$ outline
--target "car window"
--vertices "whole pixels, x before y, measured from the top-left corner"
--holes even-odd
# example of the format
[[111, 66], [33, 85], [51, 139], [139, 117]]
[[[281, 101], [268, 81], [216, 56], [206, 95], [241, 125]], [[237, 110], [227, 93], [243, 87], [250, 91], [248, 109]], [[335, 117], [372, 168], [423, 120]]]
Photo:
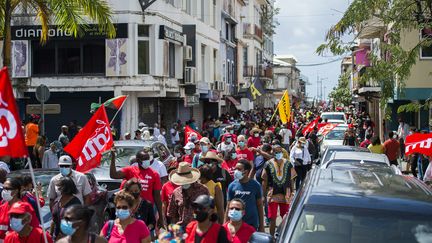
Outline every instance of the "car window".
[[[132, 146], [128, 147], [116, 147], [116, 154], [117, 152], [116, 161], [116, 166], [119, 167], [124, 167], [130, 165], [129, 162], [131, 156], [135, 156], [138, 151], [142, 150], [142, 147], [136, 146]], [[101, 162], [101, 166], [109, 166], [111, 161], [111, 152], [107, 150], [102, 156]]]
[[325, 114], [321, 116], [322, 119], [325, 120], [323, 119], [334, 120], [345, 120], [345, 119], [343, 114]]
[[328, 140], [343, 140], [345, 131], [341, 130], [334, 130], [330, 131], [326, 136], [325, 139]]
[[432, 225], [430, 218], [423, 215], [417, 215], [406, 213], [371, 210], [350, 210], [333, 209], [329, 210], [320, 208], [318, 209], [305, 209], [297, 222], [291, 239], [286, 238], [286, 242], [291, 242], [314, 243], [318, 242], [323, 243], [362, 243], [367, 242], [382, 243], [427, 242], [423, 239], [431, 239]]

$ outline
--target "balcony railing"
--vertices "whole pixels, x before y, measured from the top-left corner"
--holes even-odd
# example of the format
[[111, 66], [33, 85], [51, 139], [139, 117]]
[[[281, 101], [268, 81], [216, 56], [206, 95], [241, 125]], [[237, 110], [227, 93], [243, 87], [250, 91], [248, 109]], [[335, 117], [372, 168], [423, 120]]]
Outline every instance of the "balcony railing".
[[273, 77], [273, 69], [270, 67], [265, 68], [252, 66], [245, 66], [243, 72], [243, 76], [246, 77], [257, 77], [255, 76], [262, 77], [272, 79]]
[[261, 28], [259, 26], [250, 24], [251, 23], [244, 23], [243, 26], [243, 35], [246, 37], [255, 37], [262, 41], [263, 38], [263, 32]]

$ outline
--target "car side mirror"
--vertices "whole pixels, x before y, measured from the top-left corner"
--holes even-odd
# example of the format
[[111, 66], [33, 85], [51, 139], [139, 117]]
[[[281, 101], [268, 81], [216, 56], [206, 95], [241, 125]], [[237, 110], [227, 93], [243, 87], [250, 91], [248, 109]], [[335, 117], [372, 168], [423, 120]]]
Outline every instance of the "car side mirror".
[[249, 243], [272, 243], [274, 242], [274, 238], [269, 234], [261, 232], [256, 232], [254, 233], [253, 233], [249, 240]]

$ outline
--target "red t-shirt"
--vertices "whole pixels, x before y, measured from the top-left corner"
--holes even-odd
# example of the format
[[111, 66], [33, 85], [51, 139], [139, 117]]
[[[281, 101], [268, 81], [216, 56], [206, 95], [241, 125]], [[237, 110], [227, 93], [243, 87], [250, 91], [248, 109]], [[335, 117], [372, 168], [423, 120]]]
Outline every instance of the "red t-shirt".
[[[233, 239], [232, 243], [243, 243], [248, 242], [253, 233], [256, 231], [254, 227], [251, 226], [244, 222], [243, 222], [241, 226], [234, 236]], [[230, 223], [226, 223], [222, 226], [227, 230], [225, 231], [230, 232], [228, 225]]]
[[[115, 223], [114, 225], [111, 232], [110, 238], [108, 242], [111, 243], [139, 243], [144, 239], [150, 236], [150, 232], [146, 224], [141, 220], [134, 220], [136, 221], [128, 225], [125, 229], [123, 233], [119, 233], [118, 228]], [[107, 222], [106, 222], [102, 229], [102, 232], [105, 237], [109, 226], [109, 221]]]
[[150, 202], [150, 203], [154, 203], [153, 192], [155, 190], [161, 190], [162, 187], [160, 178], [158, 173], [151, 168], [143, 169], [141, 167], [133, 166], [129, 166], [121, 169], [121, 170], [125, 175], [125, 180], [129, 180], [133, 178], [137, 178], [140, 181], [142, 190], [141, 191], [141, 198]]
[[235, 167], [238, 161], [238, 159], [233, 159], [235, 160], [224, 160], [221, 165], [222, 168], [228, 171], [232, 178], [234, 177], [234, 175]]
[[[12, 232], [12, 229], [10, 229], [9, 222], [9, 217], [8, 212], [10, 208], [9, 204], [8, 202], [4, 202], [4, 203], [0, 205], [0, 239], [5, 239], [6, 233], [7, 231]], [[28, 208], [32, 217], [32, 220], [29, 225], [35, 228], [40, 228], [39, 224], [39, 220], [38, 220], [34, 210], [33, 209], [31, 205], [27, 203], [28, 205], [27, 209]], [[25, 203], [27, 202], [23, 202], [21, 203]]]
[[[34, 228], [27, 237], [20, 237], [18, 233], [14, 231], [11, 231], [7, 234], [4, 242], [7, 243], [19, 243], [24, 242], [41, 243], [45, 243], [44, 239], [43, 232], [41, 228]], [[46, 233], [47, 239], [49, 243], [52, 243], [53, 241], [49, 233], [47, 231]]]
[[169, 181], [162, 186], [161, 197], [162, 202], [169, 203], [171, 199], [173, 191], [179, 186], [175, 184], [170, 181]]
[[249, 161], [253, 161], [254, 159], [254, 153], [250, 150], [247, 148], [242, 149], [238, 148], [236, 151], [237, 155], [237, 157], [240, 161], [240, 159], [245, 159]]
[[261, 142], [261, 138], [260, 137], [256, 137], [252, 136], [254, 137], [249, 137], [247, 142], [247, 146], [250, 148], [253, 148], [251, 147], [255, 148], [259, 147]]
[[182, 162], [187, 162], [191, 164], [192, 164], [193, 157], [192, 153], [191, 155], [184, 155], [182, 159]]
[[397, 158], [399, 155], [398, 150], [399, 152], [400, 146], [400, 145], [398, 141], [394, 139], [388, 139], [388, 140], [384, 142], [385, 153], [390, 161], [398, 160], [397, 159]]

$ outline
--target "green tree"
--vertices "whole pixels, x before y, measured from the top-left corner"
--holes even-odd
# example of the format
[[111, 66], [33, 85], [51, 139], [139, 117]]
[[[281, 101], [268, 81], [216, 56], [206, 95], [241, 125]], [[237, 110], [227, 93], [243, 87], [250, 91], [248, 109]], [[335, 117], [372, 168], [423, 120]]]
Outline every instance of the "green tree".
[[10, 66], [11, 62], [11, 21], [13, 13], [18, 13], [30, 16], [34, 16], [35, 20], [39, 22], [42, 27], [42, 34], [40, 39], [41, 43], [45, 43], [48, 38], [48, 28], [50, 24], [58, 25], [60, 29], [73, 33], [74, 38], [82, 35], [89, 26], [89, 22], [98, 24], [100, 33], [106, 33], [109, 38], [115, 37], [115, 28], [112, 22], [112, 12], [110, 7], [106, 0], [0, 0], [0, 18], [1, 34], [3, 38], [3, 66]]
[[[374, 80], [380, 85], [381, 89], [380, 103], [383, 108], [386, 105], [389, 99], [393, 98], [395, 90], [402, 94], [405, 86], [405, 81], [410, 75], [410, 71], [413, 65], [417, 62], [421, 47], [427, 47], [431, 45], [432, 41], [431, 35], [418, 39], [413, 48], [402, 48], [400, 44], [404, 34], [408, 31], [420, 31], [425, 28], [432, 28], [432, 0], [354, 0], [350, 5], [340, 20], [333, 26], [329, 30], [325, 38], [326, 42], [317, 48], [317, 53], [322, 55], [328, 52], [338, 55], [346, 55], [351, 53], [351, 48], [356, 45], [354, 41], [364, 28], [367, 21], [373, 19], [380, 22], [383, 26], [386, 33], [382, 33], [382, 37], [386, 35], [387, 42], [382, 41], [380, 48], [385, 57], [376, 56], [373, 53], [369, 54], [371, 65], [359, 79], [359, 83], [365, 83], [369, 80]], [[352, 41], [346, 39], [354, 37]]]
[[269, 36], [274, 36], [276, 27], [280, 24], [275, 17], [279, 14], [280, 10], [280, 8], [274, 8], [274, 6], [270, 6], [269, 4], [266, 4], [261, 6], [261, 17], [260, 15], [261, 26], [264, 33]]
[[350, 74], [347, 73], [340, 75], [337, 87], [334, 87], [332, 91], [329, 93], [329, 97], [333, 100], [333, 103], [337, 106], [348, 106], [351, 104], [352, 100], [352, 96], [351, 92], [349, 88], [349, 75]]

